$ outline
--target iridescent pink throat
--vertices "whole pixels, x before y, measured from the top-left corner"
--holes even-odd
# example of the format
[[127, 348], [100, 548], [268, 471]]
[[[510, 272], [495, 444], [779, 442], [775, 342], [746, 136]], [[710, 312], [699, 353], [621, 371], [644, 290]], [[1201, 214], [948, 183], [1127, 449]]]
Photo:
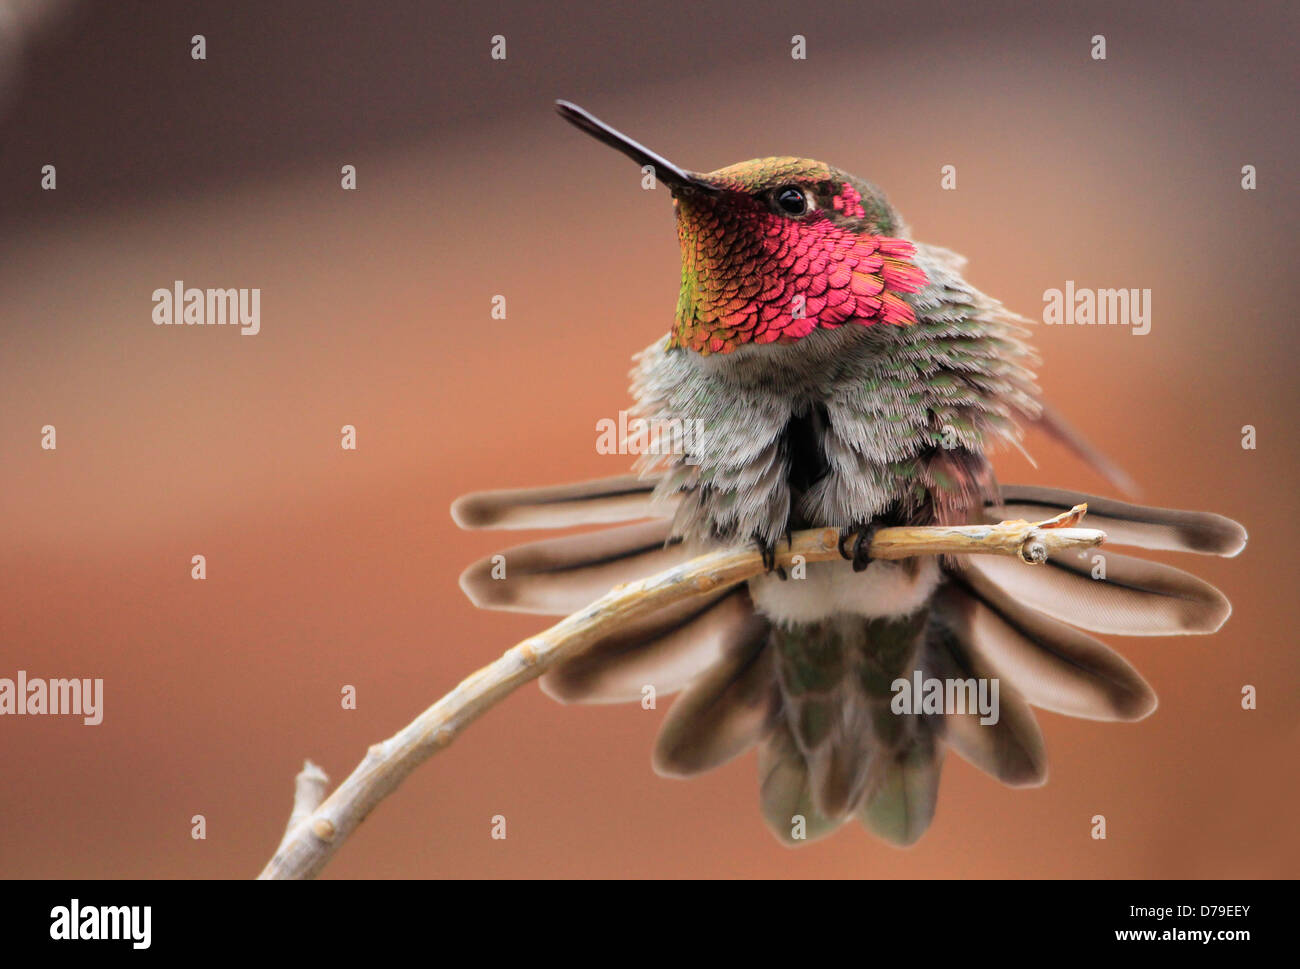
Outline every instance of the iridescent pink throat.
[[[915, 323], [913, 308], [898, 294], [918, 292], [928, 281], [924, 273], [911, 262], [916, 248], [906, 240], [857, 232], [834, 222], [824, 211], [793, 219], [772, 212], [751, 196], [729, 192], [717, 199], [681, 199], [678, 203], [678, 234], [681, 247], [683, 274], [676, 322], [669, 345], [706, 353], [727, 353], [746, 343], [793, 342], [820, 328], [836, 328], [848, 322], [862, 325]], [[862, 217], [861, 200], [851, 186], [834, 199], [834, 208], [848, 217]]]

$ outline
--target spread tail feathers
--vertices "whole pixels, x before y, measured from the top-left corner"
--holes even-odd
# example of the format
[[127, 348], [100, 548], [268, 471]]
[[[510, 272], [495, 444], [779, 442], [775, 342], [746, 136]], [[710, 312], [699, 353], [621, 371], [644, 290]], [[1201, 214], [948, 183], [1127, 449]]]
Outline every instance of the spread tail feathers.
[[675, 507], [670, 500], [656, 500], [653, 493], [660, 476], [630, 474], [564, 485], [526, 489], [514, 489], [477, 492], [460, 497], [451, 506], [452, 517], [460, 527], [468, 529], [502, 529], [561, 528], [582, 524], [600, 524], [632, 521], [643, 518], [671, 516]]
[[1075, 717], [1102, 720], [1135, 720], [1147, 716], [1156, 706], [1156, 696], [1144, 679], [1120, 656], [1092, 637], [1020, 604], [991, 583], [967, 584], [958, 578], [937, 592], [933, 612], [955, 641], [1008, 682], [1017, 685], [1027, 702], [1040, 708]]
[[606, 703], [631, 702], [643, 699], [645, 687], [652, 687], [658, 696], [667, 696], [681, 689], [748, 641], [754, 614], [746, 592], [742, 588], [724, 595], [686, 601], [657, 612], [636, 623], [620, 628], [571, 659], [563, 661], [540, 678], [541, 689], [553, 698], [566, 703]]
[[[1036, 568], [996, 556], [958, 556], [944, 561], [945, 579], [928, 602], [909, 616], [874, 618], [836, 613], [809, 623], [775, 624], [758, 612], [745, 586], [677, 603], [620, 628], [542, 676], [542, 690], [562, 702], [635, 702], [652, 686], [659, 696], [681, 691], [664, 720], [653, 754], [654, 769], [665, 776], [686, 777], [721, 766], [757, 744], [762, 815], [777, 838], [793, 846], [821, 838], [852, 817], [892, 844], [909, 845], [923, 834], [933, 817], [946, 748], [1011, 787], [1044, 784], [1048, 773], [1044, 743], [1031, 706], [1081, 718], [1132, 722], [1156, 708], [1156, 694], [1128, 662], [1084, 631], [1150, 636], [1213, 632], [1227, 619], [1231, 608], [1222, 593], [1185, 571], [1111, 551], [1109, 545], [1234, 556], [1247, 542], [1244, 528], [1220, 515], [1155, 508], [1049, 488], [1009, 485], [984, 510], [984, 520], [1045, 519], [1086, 500], [1089, 524], [1107, 531], [1107, 549], [1062, 555]], [[655, 479], [626, 476], [553, 488], [479, 493], [457, 501], [452, 514], [464, 528], [540, 528], [649, 519], [639, 523], [517, 546], [471, 566], [460, 579], [467, 594], [480, 607], [550, 614], [576, 612], [615, 586], [685, 561], [692, 552], [670, 538], [674, 503], [654, 500]], [[918, 674], [927, 681], [998, 684], [995, 718], [973, 708], [896, 710], [894, 685]]]
[[723, 658], [691, 684], [673, 704], [660, 729], [653, 756], [654, 769], [662, 775], [684, 777], [713, 769], [747, 750], [767, 732], [779, 709], [779, 697], [771, 666], [772, 652], [766, 649], [769, 624], [750, 609], [746, 594], [741, 593], [743, 612], [735, 618], [731, 642]]
[[1086, 525], [1104, 530], [1109, 545], [1123, 545], [1149, 549], [1211, 554], [1229, 557], [1235, 556], [1244, 548], [1247, 538], [1246, 530], [1235, 521], [1215, 513], [1186, 511], [1136, 505], [1078, 492], [1037, 486], [1005, 485], [1001, 487], [1001, 501], [986, 506], [986, 519], [991, 522], [1009, 519], [1042, 520], [1068, 510], [1075, 504], [1086, 502], [1088, 506]]
[[1061, 554], [1034, 568], [1013, 559], [994, 556], [969, 556], [956, 567], [973, 585], [994, 585], [1027, 607], [1085, 630], [1107, 634], [1149, 636], [1215, 632], [1226, 620], [1231, 610], [1228, 600], [1213, 586], [1182, 570], [1109, 551], [1090, 550]]
[[563, 616], [581, 609], [620, 584], [633, 581], [688, 560], [690, 555], [681, 544], [669, 542], [669, 522], [659, 520], [513, 546], [473, 564], [460, 577], [461, 588], [478, 607]]

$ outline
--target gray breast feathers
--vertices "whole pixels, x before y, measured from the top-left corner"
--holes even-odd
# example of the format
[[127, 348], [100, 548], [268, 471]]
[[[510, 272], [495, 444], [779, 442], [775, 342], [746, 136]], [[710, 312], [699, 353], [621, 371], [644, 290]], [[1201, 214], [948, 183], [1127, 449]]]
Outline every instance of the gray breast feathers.
[[792, 528], [819, 525], [849, 527], [889, 515], [915, 521], [971, 520], [995, 485], [984, 454], [999, 445], [1019, 442], [1018, 419], [1032, 419], [1039, 410], [1024, 322], [961, 280], [958, 257], [944, 250], [918, 245], [917, 263], [928, 275], [929, 285], [910, 297], [919, 322], [911, 326], [846, 324], [834, 330], [819, 330], [792, 344], [747, 345], [731, 353], [705, 356], [658, 341], [639, 355], [632, 375], [637, 415], [656, 425], [688, 428], [671, 453], [643, 455], [639, 467], [666, 471], [658, 495], [680, 497], [673, 533], [697, 543], [758, 539], [770, 545]]

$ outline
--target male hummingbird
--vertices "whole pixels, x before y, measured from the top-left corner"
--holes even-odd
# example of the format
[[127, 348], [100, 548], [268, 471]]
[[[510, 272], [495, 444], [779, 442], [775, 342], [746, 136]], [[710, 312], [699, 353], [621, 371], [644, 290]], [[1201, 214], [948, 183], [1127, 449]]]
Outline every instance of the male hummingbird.
[[[561, 615], [580, 609], [617, 584], [646, 576], [711, 548], [757, 542], [767, 558], [793, 529], [828, 526], [864, 536], [841, 552], [854, 563], [809, 563], [802, 578], [774, 568], [738, 588], [679, 604], [619, 631], [544, 675], [542, 689], [563, 702], [626, 702], [680, 691], [659, 732], [652, 763], [663, 776], [687, 776], [714, 768], [757, 744], [762, 815], [778, 838], [793, 845], [823, 836], [853, 816], [891, 843], [913, 844], [934, 816], [942, 761], [947, 748], [1010, 786], [1035, 786], [1047, 779], [1043, 740], [1030, 707], [1097, 720], [1137, 720], [1154, 711], [1157, 697], [1130, 664], [1086, 632], [1155, 636], [1216, 631], [1231, 607], [1215, 588], [1179, 569], [1111, 552], [1065, 555], [1036, 568], [992, 555], [869, 561], [869, 531], [884, 525], [962, 524], [1049, 517], [1082, 502], [1113, 545], [1235, 556], [1247, 541], [1243, 527], [1220, 515], [1153, 508], [1038, 486], [998, 486], [988, 455], [1000, 446], [1018, 446], [1024, 424], [1045, 425], [1116, 479], [1118, 475], [1040, 403], [1024, 321], [962, 278], [964, 258], [916, 240], [878, 188], [827, 163], [794, 157], [765, 157], [702, 174], [678, 167], [566, 101], [560, 116], [653, 171], [672, 193], [682, 260], [681, 286], [672, 330], [637, 356], [632, 385], [638, 417], [702, 429], [671, 454], [644, 454], [635, 474], [566, 486], [477, 493], [457, 500], [452, 516], [466, 528], [539, 528], [644, 521], [508, 549], [503, 580], [487, 558], [462, 575], [462, 588], [481, 607]], [[975, 708], [976, 685], [992, 683], [997, 711]], [[912, 683], [927, 685], [914, 704], [898, 702]]]

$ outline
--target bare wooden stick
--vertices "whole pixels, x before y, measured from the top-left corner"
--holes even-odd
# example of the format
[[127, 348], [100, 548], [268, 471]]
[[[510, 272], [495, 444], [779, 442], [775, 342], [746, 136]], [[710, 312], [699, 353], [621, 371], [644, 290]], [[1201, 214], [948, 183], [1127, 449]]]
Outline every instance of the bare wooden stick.
[[298, 826], [308, 818], [320, 805], [324, 799], [328, 784], [328, 777], [320, 767], [308, 759], [304, 761], [303, 768], [295, 778], [295, 793], [293, 806], [283, 839], [277, 851], [283, 850], [291, 841]]
[[[292, 823], [274, 856], [258, 877], [265, 879], [302, 879], [316, 876], [360, 822], [420, 764], [450, 743], [471, 722], [522, 684], [537, 678], [551, 666], [581, 651], [616, 627], [681, 600], [733, 586], [764, 572], [762, 557], [755, 548], [736, 548], [709, 552], [644, 579], [617, 587], [584, 609], [516, 645], [498, 659], [469, 676], [395, 735], [370, 747], [360, 765], [304, 819]], [[1038, 524], [1020, 520], [984, 525], [883, 528], [875, 533], [868, 552], [875, 559], [900, 559], [918, 555], [983, 553], [1017, 556], [1029, 564], [1042, 564], [1052, 553], [1101, 545], [1104, 532], [1076, 527], [1087, 509], [1081, 505]], [[813, 529], [795, 533], [787, 548], [777, 550], [777, 564], [789, 567], [798, 558], [808, 562], [840, 560], [837, 529]]]

